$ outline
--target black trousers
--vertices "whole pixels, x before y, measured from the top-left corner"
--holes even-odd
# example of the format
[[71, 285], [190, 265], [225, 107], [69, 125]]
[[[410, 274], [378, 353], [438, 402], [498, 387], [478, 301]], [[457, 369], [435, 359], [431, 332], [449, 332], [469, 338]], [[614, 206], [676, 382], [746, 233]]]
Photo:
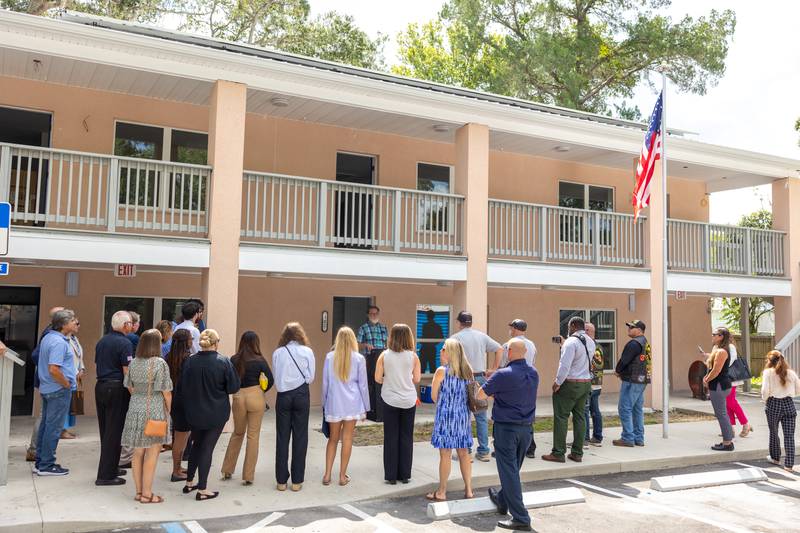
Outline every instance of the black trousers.
[[275, 406], [276, 424], [276, 457], [275, 466], [276, 480], [278, 484], [286, 484], [290, 477], [289, 464], [289, 446], [291, 438], [291, 481], [295, 484], [303, 483], [304, 479], [308, 441], [308, 426], [310, 403], [309, 387], [306, 383], [293, 390], [284, 392], [278, 392]]
[[210, 429], [192, 429], [191, 433], [193, 440], [193, 446], [189, 457], [187, 473], [187, 482], [192, 482], [197, 472], [199, 480], [197, 486], [198, 490], [205, 490], [212, 461], [212, 457], [215, 446], [224, 428], [224, 424]]
[[117, 477], [121, 448], [121, 440], [126, 416], [130, 399], [130, 394], [120, 381], [99, 381], [95, 388], [95, 398], [101, 448], [97, 476], [97, 480], [112, 480]]
[[407, 480], [411, 478], [413, 451], [413, 437], [416, 406], [406, 409], [398, 408], [384, 403], [383, 413], [384, 433], [384, 447], [383, 456], [385, 481]]

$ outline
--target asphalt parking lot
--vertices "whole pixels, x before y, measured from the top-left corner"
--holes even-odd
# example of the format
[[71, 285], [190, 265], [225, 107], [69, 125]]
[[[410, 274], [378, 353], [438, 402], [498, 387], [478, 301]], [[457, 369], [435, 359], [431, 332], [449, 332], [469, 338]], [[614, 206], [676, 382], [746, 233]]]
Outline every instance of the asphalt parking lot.
[[[679, 533], [729, 531], [733, 532], [800, 531], [800, 475], [790, 474], [764, 461], [754, 461], [746, 464], [763, 468], [769, 481], [661, 493], [649, 489], [651, 476], [674, 475], [744, 467], [743, 463], [727, 463], [701, 467], [589, 477], [524, 484], [524, 490], [533, 491], [578, 486], [586, 497], [586, 503], [549, 507], [532, 511], [534, 530], [540, 532], [638, 532]], [[491, 513], [434, 522], [426, 516], [426, 502], [421, 496], [362, 501], [338, 506], [305, 508], [259, 515], [247, 514], [227, 518], [153, 524], [124, 530], [129, 532], [164, 531], [168, 533], [279, 532], [289, 531], [312, 532], [384, 533], [426, 531], [458, 532], [467, 531], [494, 531], [499, 515]], [[476, 496], [485, 496], [485, 490], [478, 490]], [[454, 492], [448, 495], [454, 499], [460, 496]]]

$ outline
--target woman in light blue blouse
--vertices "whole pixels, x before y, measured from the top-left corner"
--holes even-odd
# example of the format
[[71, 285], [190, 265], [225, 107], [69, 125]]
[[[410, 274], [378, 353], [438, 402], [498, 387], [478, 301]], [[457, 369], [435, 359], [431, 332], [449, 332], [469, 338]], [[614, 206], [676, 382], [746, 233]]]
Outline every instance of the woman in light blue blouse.
[[322, 481], [323, 485], [330, 485], [333, 466], [340, 438], [342, 443], [339, 479], [339, 485], [347, 485], [350, 480], [347, 470], [352, 450], [353, 436], [357, 421], [363, 420], [370, 407], [365, 359], [358, 351], [358, 344], [353, 330], [348, 327], [343, 327], [338, 331], [333, 351], [327, 354], [323, 370], [323, 381], [322, 396], [325, 420], [330, 425], [330, 434], [326, 450], [326, 468]]

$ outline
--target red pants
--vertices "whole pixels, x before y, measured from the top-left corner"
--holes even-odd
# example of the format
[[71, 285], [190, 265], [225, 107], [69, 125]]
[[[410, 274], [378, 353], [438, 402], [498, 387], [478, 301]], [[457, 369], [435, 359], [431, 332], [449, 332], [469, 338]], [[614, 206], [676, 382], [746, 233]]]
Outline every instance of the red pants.
[[727, 412], [732, 426], [736, 426], [736, 419], [738, 418], [740, 424], [745, 425], [749, 423], [743, 409], [736, 398], [736, 387], [734, 386], [727, 398], [726, 402]]

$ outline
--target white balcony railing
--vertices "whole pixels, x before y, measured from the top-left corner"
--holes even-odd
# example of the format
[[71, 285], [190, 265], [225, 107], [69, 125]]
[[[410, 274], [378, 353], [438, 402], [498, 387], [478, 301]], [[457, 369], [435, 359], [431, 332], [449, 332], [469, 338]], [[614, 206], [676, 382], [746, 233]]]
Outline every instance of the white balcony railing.
[[38, 227], [108, 231], [132, 230], [138, 233], [156, 233], [195, 236], [206, 236], [208, 224], [208, 209], [207, 202], [211, 171], [210, 167], [122, 157], [0, 143], [0, 188], [5, 191], [12, 206], [11, 224]]
[[677, 270], [724, 273], [729, 274], [768, 276], [784, 276], [784, 258], [785, 232], [676, 220], [668, 220], [668, 246], [669, 268]]
[[489, 200], [489, 256], [584, 264], [628, 266], [643, 266], [645, 262], [644, 241], [644, 217], [635, 221], [632, 215], [558, 207], [497, 200]]
[[463, 198], [455, 195], [363, 185], [272, 174], [245, 172], [244, 177], [241, 236], [245, 240], [264, 241], [283, 244], [294, 244], [402, 252], [423, 252], [449, 254], [460, 254], [462, 250], [462, 233]]

